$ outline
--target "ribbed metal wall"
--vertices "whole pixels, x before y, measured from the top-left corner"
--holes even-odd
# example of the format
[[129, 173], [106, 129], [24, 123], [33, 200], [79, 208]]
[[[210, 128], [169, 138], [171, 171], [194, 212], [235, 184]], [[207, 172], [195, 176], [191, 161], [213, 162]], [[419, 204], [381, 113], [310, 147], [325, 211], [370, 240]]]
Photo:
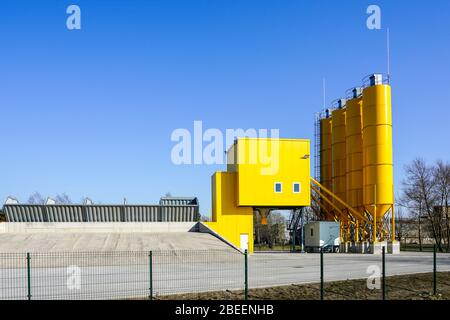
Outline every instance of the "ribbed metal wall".
[[3, 209], [9, 222], [173, 222], [191, 222], [199, 220], [199, 208], [198, 204], [186, 205], [21, 205], [4, 205]]
[[198, 221], [198, 211], [196, 206], [182, 205], [167, 205], [165, 206], [161, 206], [161, 221], [173, 222], [194, 221]]
[[44, 221], [43, 206], [38, 206], [30, 205], [26, 206], [14, 205], [5, 205], [3, 210], [6, 214], [7, 220], [11, 222], [27, 222]]
[[44, 212], [46, 213], [48, 222], [64, 222], [68, 221], [73, 222], [84, 222], [83, 213], [83, 206], [67, 205], [61, 205], [55, 206], [51, 206], [42, 206]]
[[160, 200], [160, 205], [198, 205], [198, 199], [195, 197], [161, 197]]
[[128, 206], [124, 207], [125, 211], [125, 221], [134, 222], [155, 222], [159, 221], [159, 211], [160, 207], [158, 205], [150, 206], [141, 206], [135, 205], [133, 206]]

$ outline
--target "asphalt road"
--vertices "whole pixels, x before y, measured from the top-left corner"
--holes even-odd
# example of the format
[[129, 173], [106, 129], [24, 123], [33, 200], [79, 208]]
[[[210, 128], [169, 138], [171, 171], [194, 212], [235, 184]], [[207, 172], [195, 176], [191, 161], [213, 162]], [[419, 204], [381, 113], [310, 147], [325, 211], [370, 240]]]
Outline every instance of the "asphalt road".
[[[142, 252], [142, 257], [133, 259], [130, 263], [129, 255], [124, 255], [121, 260], [116, 257], [112, 260], [102, 257], [101, 263], [91, 256], [88, 260], [67, 259], [67, 263], [60, 262], [53, 267], [45, 266], [44, 261], [30, 267], [31, 299], [119, 299], [148, 297], [150, 293], [150, 273], [148, 253]], [[228, 251], [213, 253], [209, 252], [197, 253], [192, 251], [184, 253], [155, 253], [152, 259], [152, 291], [155, 296], [168, 294], [244, 289], [244, 257], [240, 254], [232, 254]], [[318, 282], [320, 278], [320, 260], [318, 254], [260, 253], [256, 253], [248, 258], [249, 288]], [[326, 281], [366, 278], [381, 271], [381, 256], [371, 255], [337, 254], [324, 254], [324, 276]], [[28, 294], [28, 278], [26, 264], [22, 258], [20, 264], [0, 267], [0, 299], [26, 299]], [[433, 268], [432, 253], [402, 253], [398, 255], [386, 255], [386, 275], [393, 275], [432, 272]], [[450, 271], [450, 254], [438, 254], [437, 263], [439, 271]]]

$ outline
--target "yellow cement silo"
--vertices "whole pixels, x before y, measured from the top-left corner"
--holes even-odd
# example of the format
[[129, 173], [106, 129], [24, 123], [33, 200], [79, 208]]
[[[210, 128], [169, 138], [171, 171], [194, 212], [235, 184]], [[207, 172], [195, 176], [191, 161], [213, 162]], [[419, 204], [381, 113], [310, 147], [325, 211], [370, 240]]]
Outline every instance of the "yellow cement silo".
[[370, 85], [363, 90], [363, 182], [364, 186], [363, 193], [363, 200], [365, 208], [372, 216], [375, 222], [375, 227], [373, 233], [373, 241], [377, 241], [377, 230], [382, 222], [381, 218], [393, 208], [394, 201], [393, 190], [393, 163], [392, 140], [391, 88], [390, 85], [383, 84], [382, 75], [374, 75], [370, 77]]
[[[338, 109], [332, 112], [332, 189], [333, 193], [345, 202], [347, 201], [346, 196], [346, 109], [344, 108], [345, 100], [341, 99], [338, 103], [339, 104]], [[340, 202], [334, 199], [334, 204], [340, 208], [345, 209]]]
[[[332, 189], [332, 123], [331, 115], [327, 109], [325, 118], [320, 120], [320, 177], [322, 185], [330, 190]], [[333, 211], [330, 205], [324, 201], [323, 205], [328, 212]]]
[[354, 88], [352, 91], [352, 99], [348, 100], [346, 106], [346, 157], [347, 161], [346, 176], [347, 203], [354, 209], [362, 214], [364, 212], [363, 197], [363, 147], [362, 124], [363, 101], [361, 88]]

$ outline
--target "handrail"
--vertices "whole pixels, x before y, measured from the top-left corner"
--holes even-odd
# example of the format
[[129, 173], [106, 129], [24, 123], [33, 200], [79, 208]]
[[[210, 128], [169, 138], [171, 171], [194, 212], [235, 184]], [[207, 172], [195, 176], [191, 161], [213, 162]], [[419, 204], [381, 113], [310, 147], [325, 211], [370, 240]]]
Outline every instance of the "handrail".
[[[311, 193], [311, 197], [317, 204], [325, 213], [328, 216], [334, 219], [335, 220], [336, 218], [333, 214], [329, 212], [325, 206], [312, 194]], [[318, 215], [320, 214], [315, 213]]]
[[[372, 224], [370, 220], [367, 218], [363, 216], [351, 207], [345, 202], [340, 198], [317, 181], [314, 178], [310, 177], [311, 182], [333, 198], [335, 199], [347, 209], [353, 216], [365, 221], [366, 222], [370, 224]], [[314, 189], [313, 190], [317, 192], [313, 186], [310, 187]], [[323, 198], [327, 201], [329, 199]]]
[[324, 196], [324, 195], [320, 193], [320, 191], [315, 188], [312, 185], [311, 187], [318, 195], [322, 197], [322, 199], [334, 208], [341, 218], [342, 219], [344, 219], [352, 224], [355, 224], [355, 221], [352, 220], [356, 219], [349, 213], [345, 213], [337, 206], [330, 200], [325, 197]]
[[333, 202], [328, 199], [324, 197], [323, 196], [318, 189], [317, 189], [313, 186], [311, 186], [312, 190], [314, 191], [320, 196], [330, 205], [342, 216], [344, 216], [344, 215], [340, 208], [337, 207]]

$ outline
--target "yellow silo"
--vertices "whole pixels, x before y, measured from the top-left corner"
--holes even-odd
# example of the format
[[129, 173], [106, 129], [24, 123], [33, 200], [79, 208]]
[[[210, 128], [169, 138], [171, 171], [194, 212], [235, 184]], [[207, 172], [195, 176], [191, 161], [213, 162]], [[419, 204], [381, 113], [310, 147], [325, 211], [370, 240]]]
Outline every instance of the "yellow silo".
[[391, 102], [391, 87], [383, 83], [382, 75], [375, 74], [370, 77], [370, 85], [363, 90], [363, 182], [364, 186], [363, 193], [363, 200], [365, 208], [372, 216], [375, 222], [372, 238], [374, 242], [380, 238], [377, 233], [381, 225], [382, 220], [381, 218], [393, 208], [394, 199], [393, 192], [393, 165], [392, 142], [392, 125]]
[[[326, 113], [325, 118], [320, 120], [320, 174], [321, 184], [325, 187], [330, 190], [332, 189], [332, 121], [330, 111], [326, 109]], [[331, 207], [327, 202], [323, 201], [323, 205], [325, 209], [329, 212], [333, 211]]]
[[[338, 109], [332, 112], [332, 189], [333, 193], [345, 202], [347, 201], [346, 196], [346, 110], [344, 107], [346, 100], [342, 99], [338, 101]], [[340, 202], [334, 199], [334, 204], [340, 208], [345, 209]]]
[[362, 214], [364, 212], [363, 197], [363, 147], [362, 124], [362, 111], [363, 109], [362, 88], [354, 88], [352, 91], [352, 99], [348, 100], [346, 106], [346, 157], [347, 161], [346, 176], [347, 203], [354, 209]]

